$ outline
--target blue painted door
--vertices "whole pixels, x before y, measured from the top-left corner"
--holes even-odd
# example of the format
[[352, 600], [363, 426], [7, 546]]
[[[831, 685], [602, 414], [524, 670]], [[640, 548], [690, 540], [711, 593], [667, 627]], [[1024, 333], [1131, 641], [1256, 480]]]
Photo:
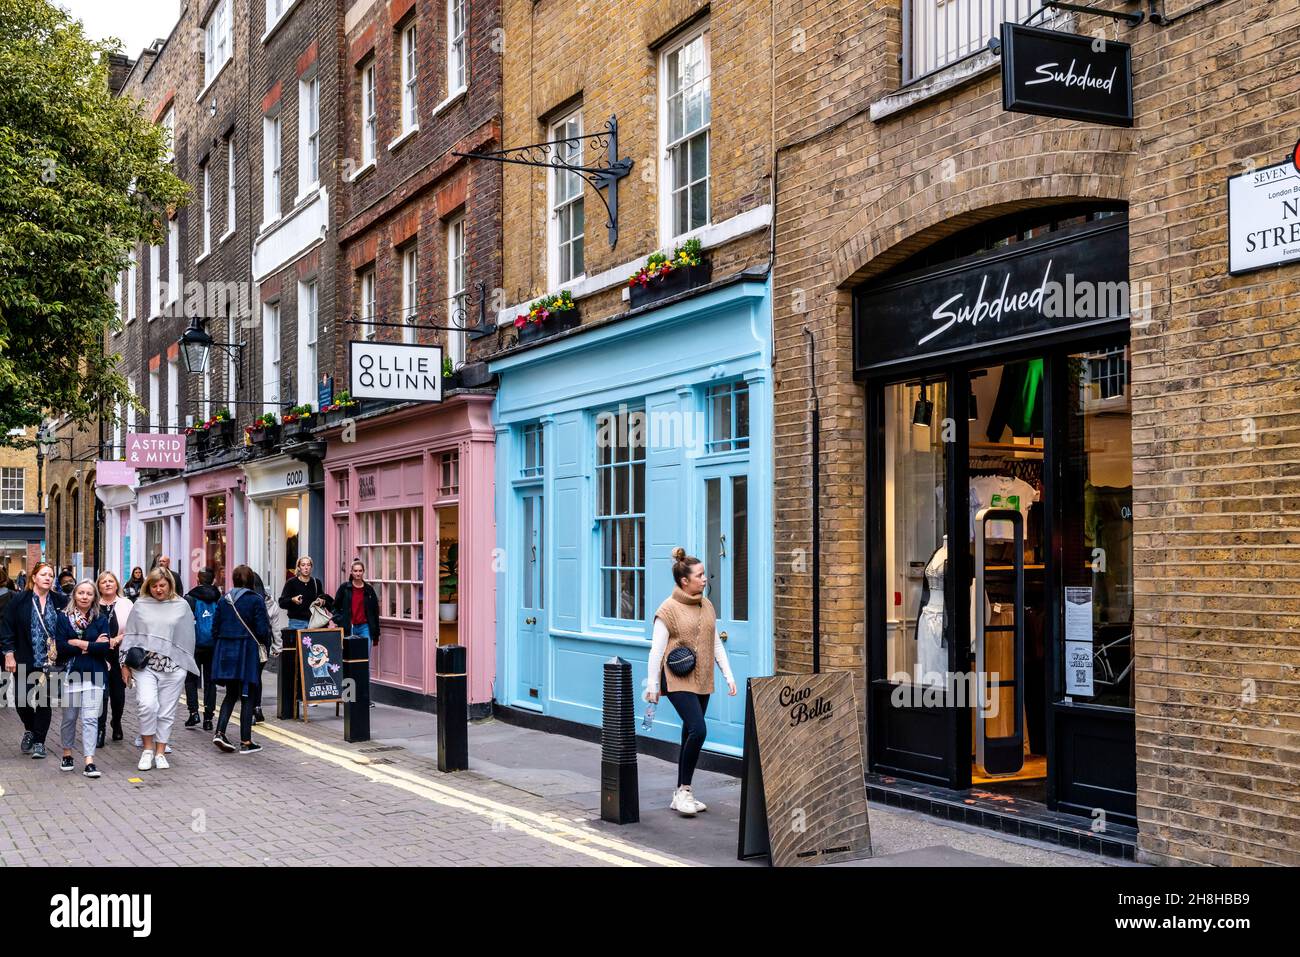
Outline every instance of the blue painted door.
[[718, 738], [730, 744], [740, 745], [743, 726], [745, 679], [751, 674], [754, 638], [750, 624], [753, 607], [758, 599], [751, 576], [751, 489], [747, 462], [705, 469], [701, 472], [704, 555], [700, 556], [704, 562], [708, 579], [708, 596], [717, 614], [717, 625], [739, 692], [735, 698], [729, 697], [719, 674], [715, 678], [715, 693], [710, 702], [707, 718], [726, 724]]
[[522, 560], [518, 564], [521, 576], [519, 585], [520, 605], [517, 614], [518, 653], [517, 682], [515, 693], [516, 705], [540, 710], [544, 694], [545, 666], [545, 642], [548, 631], [545, 611], [544, 548], [544, 496], [540, 487], [521, 492], [519, 498]]

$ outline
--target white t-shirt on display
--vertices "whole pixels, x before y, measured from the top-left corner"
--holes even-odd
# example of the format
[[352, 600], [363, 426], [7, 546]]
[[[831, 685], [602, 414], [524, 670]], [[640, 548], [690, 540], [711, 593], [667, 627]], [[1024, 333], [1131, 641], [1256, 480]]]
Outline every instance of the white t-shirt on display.
[[[986, 507], [1016, 509], [1027, 523], [1029, 506], [1038, 500], [1038, 494], [1032, 485], [1020, 479], [1006, 476], [993, 475], [977, 477], [970, 480], [970, 537], [973, 542], [976, 534], [976, 515], [979, 510]], [[987, 538], [991, 540], [1008, 541], [1015, 539], [1012, 522], [999, 521], [988, 524]]]

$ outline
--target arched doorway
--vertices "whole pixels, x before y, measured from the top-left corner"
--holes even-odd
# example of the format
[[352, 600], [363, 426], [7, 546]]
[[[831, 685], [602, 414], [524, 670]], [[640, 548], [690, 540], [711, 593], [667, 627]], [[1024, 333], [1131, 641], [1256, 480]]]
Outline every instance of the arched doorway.
[[854, 368], [868, 389], [868, 756], [873, 769], [959, 789], [977, 787], [1043, 802], [1085, 816], [1099, 807], [1122, 823], [1135, 823], [1136, 759], [1133, 704], [1132, 451], [1128, 369], [1128, 322], [1135, 307], [1128, 281], [1127, 215], [1122, 204], [1070, 203], [992, 218], [921, 250], [854, 292]]

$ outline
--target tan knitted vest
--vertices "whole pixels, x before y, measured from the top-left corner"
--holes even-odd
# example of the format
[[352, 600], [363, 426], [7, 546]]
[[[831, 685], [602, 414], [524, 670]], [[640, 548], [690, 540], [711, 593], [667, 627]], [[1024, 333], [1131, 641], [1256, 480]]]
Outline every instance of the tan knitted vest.
[[[691, 597], [676, 586], [670, 598], [664, 600], [655, 613], [655, 617], [664, 622], [669, 634], [662, 671], [666, 692], [687, 691], [705, 695], [713, 693], [714, 684], [714, 644], [716, 629], [716, 613], [708, 599], [701, 596]], [[680, 645], [690, 648], [696, 656], [696, 665], [692, 672], [684, 676], [676, 676], [667, 667], [667, 654]]]

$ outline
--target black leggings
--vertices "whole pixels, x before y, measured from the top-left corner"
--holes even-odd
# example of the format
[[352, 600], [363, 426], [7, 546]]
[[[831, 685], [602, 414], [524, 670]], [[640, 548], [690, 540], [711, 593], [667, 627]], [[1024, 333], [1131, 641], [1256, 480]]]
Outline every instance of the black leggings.
[[16, 696], [22, 703], [17, 705], [16, 710], [24, 729], [33, 735], [33, 743], [45, 744], [52, 717], [52, 710], [50, 699], [52, 692], [49, 677], [38, 670], [32, 669], [27, 672], [25, 687], [19, 684], [16, 688]]
[[99, 732], [103, 733], [107, 718], [111, 712], [112, 728], [120, 728], [124, 708], [126, 687], [121, 671], [119, 655], [115, 651], [107, 656], [106, 663], [108, 667], [107, 688], [98, 722]]
[[694, 771], [707, 734], [705, 714], [710, 696], [683, 691], [667, 692], [668, 698], [681, 719], [682, 725], [682, 736], [679, 760], [678, 787], [691, 785]]
[[[226, 683], [226, 695], [222, 702], [216, 732], [224, 735], [235, 706], [241, 699], [242, 682], [238, 681], [231, 681]], [[240, 709], [240, 742], [251, 742], [254, 706], [246, 699]]]

